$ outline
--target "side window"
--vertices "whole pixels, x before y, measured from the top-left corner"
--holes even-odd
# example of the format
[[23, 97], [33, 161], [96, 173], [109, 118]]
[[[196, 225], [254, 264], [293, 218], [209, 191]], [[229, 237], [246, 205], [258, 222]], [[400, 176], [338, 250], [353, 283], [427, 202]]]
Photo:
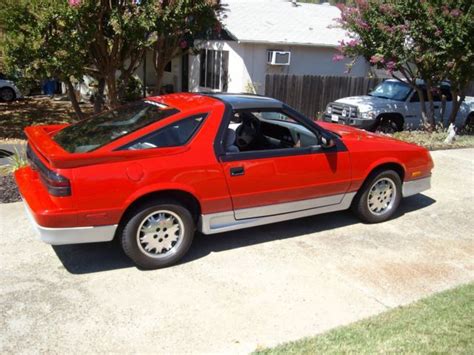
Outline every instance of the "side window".
[[[420, 102], [420, 99], [417, 91], [415, 91], [410, 101], [411, 102]], [[427, 97], [427, 93], [426, 89], [423, 89], [423, 95], [425, 102], [429, 99]]]
[[448, 102], [451, 102], [452, 100], [452, 94], [449, 86], [441, 86], [440, 91], [441, 91], [441, 95], [446, 97], [446, 101]]
[[[432, 93], [433, 97], [433, 101], [436, 102], [442, 101], [442, 96], [446, 96], [446, 100], [449, 102], [452, 101], [452, 95], [449, 87], [445, 86], [441, 86], [440, 88], [434, 89]], [[411, 102], [420, 102], [418, 92], [415, 92], [413, 96], [412, 97]], [[426, 89], [423, 89], [423, 93], [425, 101], [425, 102], [428, 101], [428, 98]]]
[[120, 148], [120, 150], [133, 150], [170, 147], [185, 145], [198, 129], [206, 116], [205, 114], [201, 114], [180, 120], [180, 121], [173, 123], [157, 131], [136, 140]]
[[244, 110], [242, 111], [235, 111], [232, 119], [227, 129], [225, 140], [225, 150], [229, 153], [259, 151], [268, 151], [278, 149], [295, 149], [319, 145], [319, 139], [316, 134], [291, 117], [280, 111], [264, 111]]

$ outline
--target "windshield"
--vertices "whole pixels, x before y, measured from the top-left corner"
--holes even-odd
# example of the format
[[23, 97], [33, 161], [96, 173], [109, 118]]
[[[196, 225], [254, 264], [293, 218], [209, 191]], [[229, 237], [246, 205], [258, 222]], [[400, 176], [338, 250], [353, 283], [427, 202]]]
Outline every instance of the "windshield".
[[98, 148], [128, 134], [172, 115], [176, 114], [178, 110], [171, 108], [159, 103], [151, 101], [142, 101], [120, 107], [114, 110], [110, 110], [66, 127], [57, 133], [53, 138], [62, 148], [71, 153], [88, 152]]
[[405, 101], [412, 89], [406, 84], [401, 82], [395, 81], [385, 81], [380, 84], [371, 92], [367, 95], [371, 96], [400, 101]]

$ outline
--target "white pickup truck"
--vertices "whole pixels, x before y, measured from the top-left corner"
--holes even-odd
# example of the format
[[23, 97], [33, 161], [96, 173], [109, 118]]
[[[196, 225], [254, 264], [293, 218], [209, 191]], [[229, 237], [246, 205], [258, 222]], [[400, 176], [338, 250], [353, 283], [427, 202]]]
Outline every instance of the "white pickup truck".
[[[368, 130], [389, 133], [406, 129], [417, 129], [422, 123], [419, 94], [407, 84], [394, 79], [388, 79], [380, 84], [366, 96], [359, 96], [342, 98], [328, 104], [323, 117], [324, 121], [349, 125]], [[460, 108], [456, 118], [456, 127], [474, 126], [474, 97], [466, 97]], [[444, 117], [444, 121], [447, 122], [452, 106], [452, 97], [449, 84], [443, 83], [438, 94], [434, 94], [435, 108], [435, 116], [439, 123], [442, 106], [441, 98], [443, 94], [446, 98], [446, 105]]]

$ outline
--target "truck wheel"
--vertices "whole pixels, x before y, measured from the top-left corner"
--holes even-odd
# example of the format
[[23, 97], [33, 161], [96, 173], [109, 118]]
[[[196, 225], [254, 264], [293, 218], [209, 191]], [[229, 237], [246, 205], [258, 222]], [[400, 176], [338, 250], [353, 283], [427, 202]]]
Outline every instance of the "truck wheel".
[[402, 129], [398, 123], [397, 120], [390, 117], [381, 117], [375, 129], [375, 132], [380, 133], [388, 134], [392, 134], [396, 132], [401, 131]]
[[364, 183], [354, 199], [352, 206], [353, 211], [364, 223], [378, 223], [388, 220], [394, 214], [400, 203], [402, 195], [401, 182], [400, 176], [394, 170], [386, 170], [373, 173]]
[[465, 124], [464, 129], [469, 133], [473, 133], [474, 131], [474, 113], [471, 113], [467, 118]]
[[3, 87], [5, 88], [0, 89], [0, 100], [7, 102], [9, 102], [13, 101], [16, 97], [14, 90], [8, 87]]
[[131, 217], [126, 221], [121, 237], [121, 241], [122, 247], [126, 255], [130, 257], [136, 264], [145, 269], [154, 269], [166, 267], [174, 264], [183, 257], [191, 245], [194, 236], [195, 228], [195, 224], [192, 216], [188, 209], [184, 207], [177, 202], [172, 200], [158, 200], [141, 206], [131, 213]]

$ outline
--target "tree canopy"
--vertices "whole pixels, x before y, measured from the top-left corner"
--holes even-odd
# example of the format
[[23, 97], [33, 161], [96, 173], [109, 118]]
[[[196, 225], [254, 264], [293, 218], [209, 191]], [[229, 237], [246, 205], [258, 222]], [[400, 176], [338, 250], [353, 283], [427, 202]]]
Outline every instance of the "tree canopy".
[[[8, 70], [21, 72], [23, 77], [42, 79], [53, 77], [69, 83], [72, 78], [80, 79], [86, 73], [106, 84], [109, 107], [119, 106], [121, 96], [120, 89], [126, 87], [129, 80], [140, 64], [147, 49], [153, 49], [157, 76], [161, 78], [166, 65], [173, 57], [193, 47], [195, 36], [215, 27], [218, 22], [217, 17], [221, 7], [219, 0], [67, 0], [6, 0], [0, 6], [0, 19], [5, 35], [0, 44]], [[157, 91], [161, 82], [159, 78]]]
[[[471, 1], [467, 0], [357, 0], [355, 6], [340, 6], [341, 12], [340, 26], [348, 31], [352, 39], [340, 45], [341, 55], [336, 56], [335, 61], [346, 57], [352, 58], [363, 57], [376, 67], [384, 69], [394, 77], [406, 81], [419, 92], [423, 115], [427, 124], [434, 128], [434, 116], [433, 91], [442, 80], [450, 80], [454, 95], [455, 103], [449, 119], [453, 123], [460, 105], [465, 96], [464, 93], [470, 81], [474, 79], [474, 9]], [[427, 88], [428, 109], [426, 108], [424, 97], [416, 81], [423, 78]]]

